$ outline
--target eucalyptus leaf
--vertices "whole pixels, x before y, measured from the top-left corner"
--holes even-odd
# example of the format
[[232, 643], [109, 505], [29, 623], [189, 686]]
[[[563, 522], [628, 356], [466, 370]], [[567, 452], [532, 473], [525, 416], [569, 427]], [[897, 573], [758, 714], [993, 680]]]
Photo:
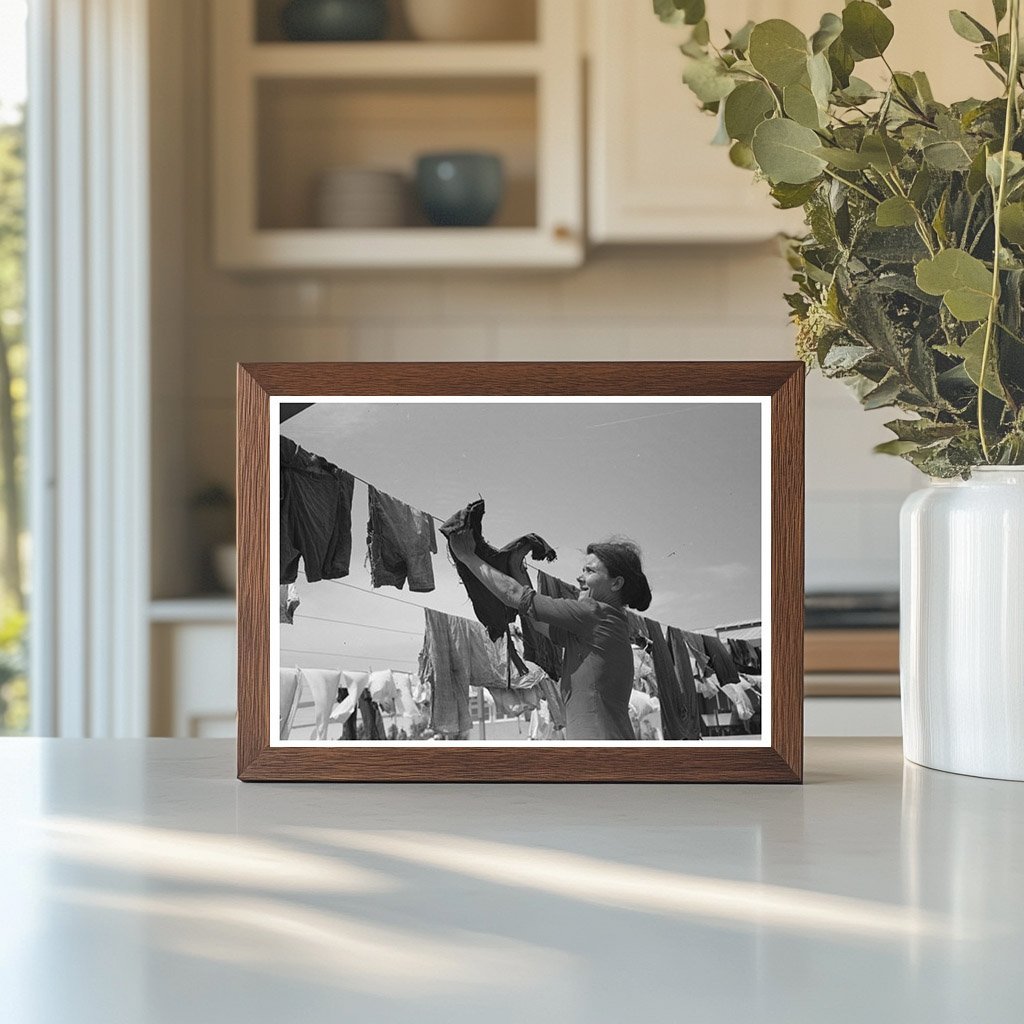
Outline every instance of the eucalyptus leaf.
[[[1007, 154], [1006, 165], [1006, 179], [1008, 187], [1012, 189], [1013, 183], [1024, 175], [1024, 157], [1012, 150]], [[986, 162], [986, 177], [993, 191], [998, 190], [1003, 167], [1003, 154], [999, 152], [989, 156]]]
[[851, 76], [855, 66], [855, 57], [852, 50], [845, 42], [842, 35], [829, 46], [827, 51], [828, 59], [836, 86], [840, 89], [844, 89], [850, 84]]
[[986, 185], [986, 167], [988, 155], [987, 149], [983, 147], [972, 158], [965, 184], [968, 191], [973, 197]]
[[902, 159], [904, 154], [902, 148], [898, 142], [886, 136], [874, 133], [865, 136], [862, 142], [860, 152], [869, 162], [871, 166], [883, 173], [890, 173], [894, 171]]
[[841, 34], [843, 30], [843, 23], [841, 18], [831, 12], [821, 15], [819, 29], [811, 36], [811, 45], [812, 53], [816, 55], [820, 54], [828, 48]]
[[827, 119], [830, 96], [833, 86], [833, 77], [826, 55], [818, 54], [810, 58], [807, 63], [807, 76], [809, 80], [811, 92], [823, 116], [822, 121], [823, 128], [827, 123]]
[[818, 147], [813, 153], [826, 161], [831, 165], [846, 171], [854, 171], [866, 169], [871, 166], [870, 160], [865, 156], [857, 152], [841, 148], [827, 147]]
[[894, 374], [864, 396], [861, 401], [864, 408], [870, 410], [891, 406], [895, 404], [902, 390], [902, 383], [898, 376]]
[[[981, 325], [958, 347], [947, 346], [943, 349], [946, 355], [963, 360], [963, 368], [975, 386], [980, 387], [986, 329], [985, 325]], [[985, 365], [985, 391], [1005, 401], [1005, 392], [999, 380], [996, 365], [997, 356], [994, 339], [990, 341], [988, 361]]]
[[796, 83], [805, 73], [809, 51], [807, 38], [795, 26], [781, 19], [772, 19], [756, 25], [752, 31], [747, 56], [755, 68], [772, 84], [782, 87]]
[[875, 224], [881, 228], [907, 226], [915, 224], [917, 220], [917, 215], [914, 206], [909, 200], [898, 196], [884, 200], [877, 208], [875, 214]]
[[948, 171], [967, 170], [971, 167], [971, 158], [960, 143], [944, 140], [939, 140], [923, 146], [922, 151], [925, 160], [935, 168]]
[[993, 0], [993, 7], [997, 26], [1006, 17], [1007, 9], [1007, 0]]
[[811, 129], [817, 129], [823, 127], [823, 120], [822, 113], [814, 96], [811, 91], [809, 82], [802, 81], [786, 86], [783, 90], [783, 106], [787, 117], [799, 124]]
[[843, 9], [843, 38], [858, 57], [865, 59], [879, 57], [883, 54], [893, 38], [894, 30], [893, 24], [879, 8], [865, 0], [854, 0]]
[[756, 127], [775, 111], [775, 100], [769, 88], [761, 82], [747, 82], [739, 84], [725, 101], [725, 126], [731, 138], [749, 145]]
[[683, 81], [704, 104], [720, 101], [730, 94], [736, 86], [736, 82], [721, 66], [715, 59], [690, 59], [684, 71]]
[[981, 320], [989, 314], [992, 273], [983, 262], [963, 250], [955, 249], [946, 249], [930, 259], [921, 261], [916, 267], [916, 281], [922, 291], [932, 295], [941, 295], [948, 309], [959, 320], [966, 322]]
[[735, 141], [731, 147], [729, 153], [729, 157], [732, 164], [738, 167], [748, 170], [758, 170], [757, 163], [752, 150], [749, 145], [741, 141]]
[[817, 181], [797, 185], [783, 182], [772, 185], [771, 194], [779, 209], [792, 209], [802, 206], [813, 196], [817, 189]]
[[886, 442], [880, 443], [874, 446], [873, 452], [877, 454], [884, 454], [901, 456], [920, 448], [920, 443], [915, 441], [905, 440], [891, 440]]
[[690, 25], [696, 24], [705, 17], [705, 0], [653, 0], [654, 13], [665, 23], [672, 24], [684, 23]]
[[755, 131], [752, 140], [752, 148], [758, 164], [765, 176], [773, 183], [785, 183], [797, 185], [809, 182], [819, 177], [826, 166], [825, 161], [815, 153], [821, 141], [815, 132], [783, 117], [760, 122]]
[[702, 19], [694, 26], [691, 38], [692, 40], [702, 46], [707, 46], [710, 41], [710, 31], [708, 23], [706, 19]]
[[918, 71], [913, 73], [912, 77], [917, 88], [918, 94], [926, 104], [934, 103], [934, 96], [926, 72]]
[[1001, 216], [1000, 233], [1005, 240], [1020, 246], [1024, 246], [1024, 203], [1013, 203], [1004, 208]]
[[745, 25], [730, 36], [729, 40], [724, 49], [740, 53], [744, 53], [749, 49], [750, 35], [756, 23], [752, 21], [748, 21]]
[[951, 10], [948, 12], [951, 25], [958, 35], [971, 42], [979, 44], [996, 40], [994, 34], [975, 19], [963, 11]]

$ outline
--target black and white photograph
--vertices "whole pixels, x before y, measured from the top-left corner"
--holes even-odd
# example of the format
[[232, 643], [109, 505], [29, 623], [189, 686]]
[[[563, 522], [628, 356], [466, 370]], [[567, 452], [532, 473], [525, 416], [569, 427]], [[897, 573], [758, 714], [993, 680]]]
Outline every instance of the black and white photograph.
[[759, 397], [336, 397], [270, 399], [271, 560], [271, 746], [320, 746], [449, 743], [484, 745], [576, 744], [767, 746], [771, 742], [769, 439], [770, 400]]

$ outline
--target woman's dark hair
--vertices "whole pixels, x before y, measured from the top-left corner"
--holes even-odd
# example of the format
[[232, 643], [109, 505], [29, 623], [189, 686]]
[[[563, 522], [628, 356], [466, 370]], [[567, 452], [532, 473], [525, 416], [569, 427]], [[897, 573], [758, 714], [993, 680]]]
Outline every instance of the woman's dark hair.
[[603, 564], [611, 577], [619, 577], [623, 579], [622, 597], [624, 605], [644, 612], [650, 605], [652, 598], [650, 587], [642, 568], [640, 548], [633, 542], [622, 539], [612, 539], [606, 542], [589, 544], [586, 550], [586, 554], [596, 556]]

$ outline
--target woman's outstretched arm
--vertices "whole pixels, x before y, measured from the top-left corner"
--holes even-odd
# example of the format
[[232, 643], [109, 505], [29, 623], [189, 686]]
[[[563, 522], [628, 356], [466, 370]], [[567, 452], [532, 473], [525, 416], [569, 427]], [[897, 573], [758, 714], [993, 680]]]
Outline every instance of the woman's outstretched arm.
[[469, 530], [449, 537], [449, 545], [453, 555], [499, 600], [508, 607], [519, 608], [529, 588], [484, 562], [475, 552], [475, 542]]

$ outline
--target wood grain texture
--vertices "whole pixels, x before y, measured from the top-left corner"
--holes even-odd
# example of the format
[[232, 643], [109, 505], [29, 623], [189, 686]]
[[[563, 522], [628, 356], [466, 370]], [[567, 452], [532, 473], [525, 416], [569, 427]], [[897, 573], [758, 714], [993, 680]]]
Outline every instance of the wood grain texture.
[[[773, 783], [802, 781], [803, 733], [803, 364], [796, 362], [739, 362], [541, 363], [356, 363], [245, 364], [238, 367], [238, 465], [237, 469], [239, 570], [238, 665], [238, 777], [244, 781], [637, 782]], [[270, 747], [269, 580], [269, 396], [388, 395], [448, 395], [771, 396], [771, 560], [772, 747], [641, 747], [626, 745], [580, 748], [541, 744], [528, 747], [468, 747], [429, 742], [420, 747]]]

